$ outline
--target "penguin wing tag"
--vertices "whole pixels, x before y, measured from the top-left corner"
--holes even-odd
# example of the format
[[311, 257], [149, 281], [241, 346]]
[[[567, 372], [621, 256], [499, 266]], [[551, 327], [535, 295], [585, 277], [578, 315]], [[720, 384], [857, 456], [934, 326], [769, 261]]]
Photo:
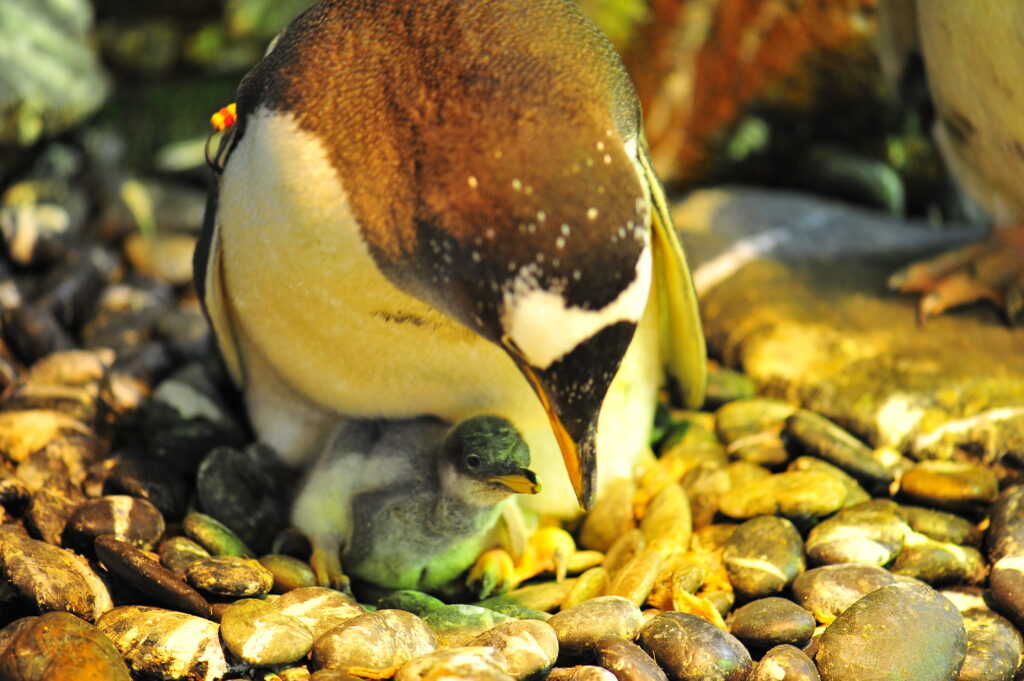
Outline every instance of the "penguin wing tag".
[[678, 382], [685, 405], [689, 408], [697, 408], [703, 403], [707, 378], [706, 347], [695, 289], [682, 247], [671, 218], [664, 192], [652, 166], [646, 147], [646, 141], [642, 141], [637, 154], [650, 194], [652, 208], [653, 252], [657, 286], [663, 311], [667, 312], [663, 317], [662, 332], [667, 338], [663, 346], [667, 353], [667, 365], [669, 372]]

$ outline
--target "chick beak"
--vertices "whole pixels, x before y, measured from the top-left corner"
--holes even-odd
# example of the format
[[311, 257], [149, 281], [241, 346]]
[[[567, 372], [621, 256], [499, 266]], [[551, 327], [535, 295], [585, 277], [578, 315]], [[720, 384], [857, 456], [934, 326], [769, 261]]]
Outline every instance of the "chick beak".
[[[596, 499], [597, 464], [596, 447], [597, 425], [601, 407], [609, 386], [635, 330], [635, 323], [621, 322], [606, 328], [579, 346], [568, 355], [545, 369], [540, 369], [531, 365], [510, 338], [503, 339], [503, 345], [526, 378], [538, 397], [547, 415], [559, 446], [568, 475], [580, 505], [585, 510], [590, 510]], [[603, 371], [595, 373], [595, 367], [602, 367]]]
[[524, 494], [537, 494], [541, 489], [541, 485], [537, 478], [535, 473], [531, 470], [524, 468], [519, 473], [492, 477], [488, 479], [489, 482], [500, 484], [517, 493]]

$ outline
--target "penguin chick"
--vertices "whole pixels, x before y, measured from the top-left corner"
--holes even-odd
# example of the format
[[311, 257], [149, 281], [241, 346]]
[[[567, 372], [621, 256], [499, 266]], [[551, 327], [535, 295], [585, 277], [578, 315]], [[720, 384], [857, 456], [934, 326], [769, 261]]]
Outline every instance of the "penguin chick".
[[522, 432], [546, 490], [528, 503], [540, 513], [570, 516], [593, 504], [602, 482], [629, 475], [646, 448], [664, 364], [673, 372], [689, 407], [702, 403], [706, 368], [704, 341], [689, 271], [643, 139], [637, 97], [615, 49], [573, 1], [562, 0], [320, 0], [282, 32], [267, 55], [245, 76], [237, 91], [237, 120], [216, 156], [220, 179], [212, 192], [195, 263], [196, 283], [230, 373], [242, 389], [255, 433], [291, 466], [308, 466], [342, 419], [404, 419], [432, 416], [453, 424], [485, 412], [508, 418]]
[[439, 420], [426, 418], [404, 421], [349, 421], [342, 424], [331, 442], [308, 472], [293, 503], [292, 523], [312, 540], [318, 579], [338, 584], [339, 571], [386, 588], [436, 590], [466, 570], [483, 551], [496, 545], [495, 532], [501, 512], [501, 502], [515, 494], [535, 494], [541, 487], [530, 468], [530, 451], [518, 431], [504, 418], [486, 415], [468, 419], [451, 428]]

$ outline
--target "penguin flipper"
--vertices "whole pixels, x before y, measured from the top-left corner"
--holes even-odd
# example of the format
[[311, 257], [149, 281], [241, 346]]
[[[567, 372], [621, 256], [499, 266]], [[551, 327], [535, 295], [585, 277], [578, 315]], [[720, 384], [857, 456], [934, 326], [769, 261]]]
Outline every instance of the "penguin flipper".
[[244, 378], [238, 345], [228, 306], [223, 275], [223, 264], [218, 217], [218, 191], [215, 185], [209, 192], [202, 231], [193, 256], [193, 272], [195, 287], [207, 316], [214, 330], [219, 349], [229, 372], [235, 383], [240, 386], [244, 386]]
[[706, 348], [696, 293], [682, 246], [675, 229], [664, 193], [644, 143], [639, 150], [638, 157], [649, 190], [653, 215], [652, 220], [653, 237], [652, 242], [657, 287], [665, 313], [662, 326], [663, 346], [667, 354], [666, 364], [669, 372], [677, 381], [685, 404], [688, 408], [697, 408], [703, 403], [707, 378]]

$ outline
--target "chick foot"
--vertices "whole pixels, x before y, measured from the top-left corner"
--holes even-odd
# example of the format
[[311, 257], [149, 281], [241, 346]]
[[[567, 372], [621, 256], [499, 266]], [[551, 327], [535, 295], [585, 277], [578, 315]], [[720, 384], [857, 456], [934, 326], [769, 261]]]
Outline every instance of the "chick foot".
[[486, 551], [481, 554], [469, 572], [465, 582], [467, 587], [480, 601], [494, 595], [499, 595], [511, 589], [515, 582], [515, 567], [513, 559], [507, 551], [499, 548]]
[[310, 560], [310, 564], [313, 570], [317, 585], [334, 589], [351, 595], [351, 587], [349, 578], [343, 573], [339, 555], [338, 547], [329, 547], [313, 541], [313, 549]]
[[929, 260], [915, 263], [893, 274], [888, 281], [889, 287], [903, 292], [923, 293], [919, 305], [919, 317], [923, 321], [954, 307], [983, 300], [991, 301], [1004, 310], [1010, 323], [1014, 323], [1024, 308], [1024, 224], [996, 230], [987, 240], [945, 253]]

